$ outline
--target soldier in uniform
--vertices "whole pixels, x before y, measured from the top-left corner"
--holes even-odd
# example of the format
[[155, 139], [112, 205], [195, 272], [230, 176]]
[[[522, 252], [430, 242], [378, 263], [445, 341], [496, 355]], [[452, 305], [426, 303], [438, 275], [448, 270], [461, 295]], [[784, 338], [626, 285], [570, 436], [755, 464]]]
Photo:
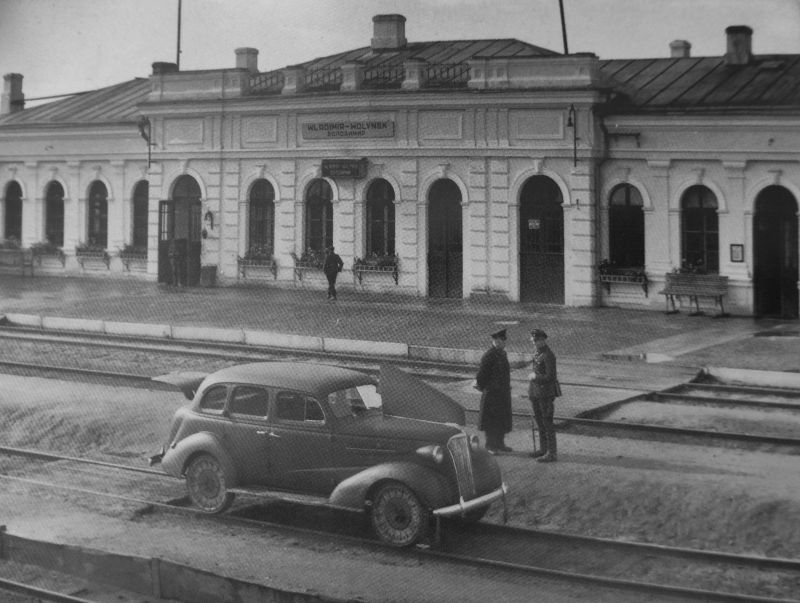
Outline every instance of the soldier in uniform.
[[555, 398], [561, 395], [561, 391], [557, 376], [556, 357], [547, 344], [547, 334], [539, 329], [534, 329], [531, 333], [531, 339], [536, 349], [533, 356], [532, 371], [529, 375], [529, 398], [531, 402], [534, 419], [539, 434], [540, 448], [533, 451], [530, 456], [541, 462], [555, 462], [557, 458], [556, 434], [553, 419]]
[[512, 425], [510, 367], [507, 355], [504, 349], [506, 342], [506, 329], [491, 334], [492, 346], [483, 356], [480, 363], [474, 387], [482, 393], [480, 405], [478, 429], [485, 432], [485, 441], [487, 450], [493, 454], [513, 451], [504, 442], [505, 434], [511, 431]]

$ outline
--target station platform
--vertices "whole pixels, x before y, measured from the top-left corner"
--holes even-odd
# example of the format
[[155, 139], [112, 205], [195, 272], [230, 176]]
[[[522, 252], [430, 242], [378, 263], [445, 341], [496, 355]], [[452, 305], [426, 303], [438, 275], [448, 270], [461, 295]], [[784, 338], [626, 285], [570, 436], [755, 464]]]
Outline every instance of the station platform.
[[580, 412], [586, 405], [606, 403], [612, 388], [652, 391], [683, 383], [707, 366], [800, 373], [800, 322], [736, 317], [689, 316], [686, 312], [668, 315], [659, 311], [615, 308], [582, 308], [511, 302], [501, 297], [485, 296], [468, 299], [434, 299], [342, 289], [338, 301], [328, 301], [324, 290], [278, 287], [267, 284], [202, 288], [180, 288], [137, 280], [72, 277], [25, 276], [0, 274], [0, 315], [14, 323], [22, 322], [44, 328], [115, 329], [131, 334], [229, 341], [245, 338], [266, 345], [305, 348], [322, 346], [324, 350], [373, 354], [377, 356], [410, 355], [476, 365], [491, 342], [490, 333], [506, 327], [515, 388], [522, 399], [533, 348], [528, 335], [533, 328], [544, 329], [557, 356], [560, 380], [577, 384], [602, 386], [606, 394], [583, 400], [570, 414]]

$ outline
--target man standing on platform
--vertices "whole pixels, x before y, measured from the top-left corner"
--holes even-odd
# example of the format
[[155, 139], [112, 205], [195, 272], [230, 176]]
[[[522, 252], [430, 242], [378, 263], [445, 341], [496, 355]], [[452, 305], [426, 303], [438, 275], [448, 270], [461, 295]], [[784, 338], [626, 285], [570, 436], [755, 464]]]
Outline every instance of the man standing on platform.
[[510, 366], [505, 348], [506, 340], [506, 329], [491, 334], [492, 346], [482, 357], [474, 386], [482, 393], [478, 425], [478, 429], [485, 432], [485, 444], [488, 451], [493, 454], [513, 451], [504, 442], [505, 434], [511, 431], [512, 425]]
[[553, 421], [554, 413], [554, 399], [562, 394], [557, 376], [556, 363], [556, 357], [547, 344], [547, 334], [539, 329], [534, 329], [531, 333], [531, 339], [536, 349], [533, 356], [532, 371], [529, 375], [529, 396], [535, 421], [539, 434], [540, 448], [533, 451], [530, 456], [541, 462], [555, 462], [557, 458], [556, 434]]
[[343, 262], [340, 256], [336, 254], [333, 246], [331, 245], [328, 249], [323, 266], [323, 271], [328, 281], [328, 300], [336, 300], [337, 296], [335, 286], [338, 274], [343, 269]]

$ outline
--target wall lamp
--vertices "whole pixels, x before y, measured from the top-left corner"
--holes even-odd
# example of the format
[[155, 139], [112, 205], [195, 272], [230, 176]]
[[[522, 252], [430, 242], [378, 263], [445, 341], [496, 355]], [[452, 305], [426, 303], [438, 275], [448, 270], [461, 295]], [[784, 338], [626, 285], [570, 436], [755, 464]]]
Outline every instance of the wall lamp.
[[203, 222], [204, 220], [204, 227], [202, 230], [202, 238], [204, 239], [208, 237], [208, 232], [214, 230], [214, 216], [211, 210], [208, 210], [204, 215]]
[[151, 162], [151, 148], [154, 144], [151, 142], [152, 126], [150, 120], [146, 116], [142, 116], [138, 121], [137, 126], [142, 137], [147, 143], [148, 153], [148, 169], [150, 168]]
[[572, 129], [573, 135], [573, 167], [577, 167], [577, 115], [576, 110], [573, 103], [571, 104], [568, 110], [567, 123], [566, 122], [567, 127]]

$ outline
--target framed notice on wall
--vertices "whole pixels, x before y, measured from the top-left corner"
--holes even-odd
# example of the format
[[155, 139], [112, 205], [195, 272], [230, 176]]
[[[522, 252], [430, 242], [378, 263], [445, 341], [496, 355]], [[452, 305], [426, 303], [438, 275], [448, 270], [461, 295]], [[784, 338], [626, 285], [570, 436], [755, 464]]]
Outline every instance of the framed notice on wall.
[[730, 262], [744, 262], [744, 244], [730, 244]]

